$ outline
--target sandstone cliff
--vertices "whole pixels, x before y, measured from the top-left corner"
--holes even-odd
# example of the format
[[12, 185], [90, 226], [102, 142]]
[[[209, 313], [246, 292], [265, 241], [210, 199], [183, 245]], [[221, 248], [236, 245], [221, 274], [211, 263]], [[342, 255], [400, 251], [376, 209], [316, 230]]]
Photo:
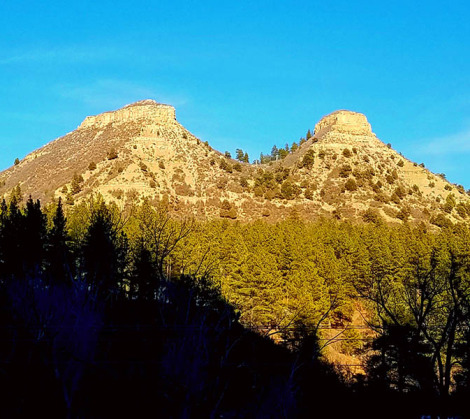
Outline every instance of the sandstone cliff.
[[262, 165], [241, 164], [229, 159], [194, 136], [176, 121], [175, 108], [149, 100], [143, 100], [114, 111], [86, 118], [76, 130], [50, 143], [28, 155], [18, 164], [0, 174], [0, 193], [7, 197], [12, 188], [19, 184], [24, 194], [47, 202], [61, 197], [71, 205], [95, 192], [122, 205], [129, 200], [135, 202], [143, 198], [166, 200], [175, 211], [203, 218], [225, 217], [246, 220], [265, 218], [275, 221], [296, 214], [308, 220], [321, 216], [340, 218], [365, 219], [379, 216], [390, 223], [415, 222], [432, 222], [438, 216], [446, 222], [463, 220], [470, 216], [469, 199], [464, 190], [400, 155], [377, 138], [365, 116], [359, 113], [343, 110], [334, 112], [324, 117], [316, 124], [313, 136], [283, 160]]

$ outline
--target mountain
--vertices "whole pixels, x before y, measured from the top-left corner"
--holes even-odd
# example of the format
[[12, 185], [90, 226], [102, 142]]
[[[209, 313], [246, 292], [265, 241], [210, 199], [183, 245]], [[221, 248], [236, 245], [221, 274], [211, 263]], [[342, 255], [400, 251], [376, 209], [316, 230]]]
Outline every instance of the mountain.
[[18, 184], [23, 194], [47, 202], [62, 197], [70, 206], [92, 193], [100, 193], [108, 200], [122, 204], [129, 200], [135, 202], [142, 198], [167, 200], [172, 210], [202, 218], [229, 218], [247, 221], [262, 218], [275, 221], [295, 215], [305, 219], [314, 219], [320, 216], [375, 221], [378, 216], [390, 223], [400, 223], [406, 220], [442, 225], [466, 219], [470, 214], [470, 200], [462, 186], [450, 184], [442, 175], [433, 174], [422, 165], [410, 161], [377, 138], [364, 114], [343, 110], [334, 112], [322, 118], [316, 125], [313, 135], [283, 159], [263, 164], [240, 163], [224, 155], [193, 135], [177, 122], [174, 107], [149, 100], [143, 100], [114, 111], [87, 117], [77, 129], [31, 153], [18, 163], [0, 174], [0, 195], [6, 197]]

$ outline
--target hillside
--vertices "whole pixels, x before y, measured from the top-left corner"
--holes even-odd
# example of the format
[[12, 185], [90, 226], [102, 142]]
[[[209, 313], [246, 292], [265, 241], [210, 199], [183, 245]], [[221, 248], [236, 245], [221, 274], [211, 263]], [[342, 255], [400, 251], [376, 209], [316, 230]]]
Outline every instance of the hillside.
[[176, 121], [175, 108], [150, 100], [143, 100], [114, 111], [87, 117], [77, 129], [49, 143], [28, 155], [18, 163], [0, 174], [0, 195], [6, 197], [18, 184], [23, 194], [46, 202], [62, 197], [70, 206], [93, 192], [101, 193], [108, 201], [114, 200], [122, 205], [127, 200], [136, 201], [144, 197], [167, 200], [173, 210], [200, 218], [224, 217], [246, 221], [262, 218], [275, 221], [297, 215], [305, 219], [324, 217], [373, 220], [379, 215], [390, 223], [400, 223], [405, 220], [430, 222], [440, 225], [465, 219], [470, 215], [470, 201], [463, 187], [455, 185], [402, 156], [377, 138], [364, 115], [344, 110], [334, 112], [324, 117], [316, 124], [313, 136], [282, 160], [256, 165], [240, 163], [226, 157], [192, 134]]

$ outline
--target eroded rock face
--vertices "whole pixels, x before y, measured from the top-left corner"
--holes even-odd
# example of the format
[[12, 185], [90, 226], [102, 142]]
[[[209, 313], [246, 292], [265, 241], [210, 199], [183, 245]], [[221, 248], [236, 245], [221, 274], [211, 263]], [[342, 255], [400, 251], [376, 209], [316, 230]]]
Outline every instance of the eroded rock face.
[[173, 106], [158, 103], [152, 100], [144, 100], [126, 106], [118, 110], [110, 112], [106, 112], [98, 115], [86, 117], [82, 123], [78, 128], [80, 129], [92, 127], [101, 127], [111, 123], [120, 123], [142, 119], [146, 119], [156, 121], [163, 123], [170, 123], [176, 120], [175, 110]]
[[344, 110], [339, 110], [324, 117], [316, 124], [314, 133], [317, 137], [330, 131], [352, 135], [371, 136], [373, 135], [371, 128], [371, 126], [367, 120], [366, 116], [360, 113]]

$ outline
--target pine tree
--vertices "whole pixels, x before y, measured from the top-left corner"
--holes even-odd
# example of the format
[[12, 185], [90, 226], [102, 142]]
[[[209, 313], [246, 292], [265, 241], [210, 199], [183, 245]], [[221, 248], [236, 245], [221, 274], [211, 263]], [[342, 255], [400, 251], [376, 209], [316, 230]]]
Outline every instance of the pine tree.
[[44, 215], [42, 212], [39, 200], [33, 201], [30, 195], [25, 207], [23, 240], [22, 247], [25, 268], [28, 272], [37, 274], [42, 271], [42, 265], [44, 254], [44, 245], [46, 233], [46, 220]]
[[104, 295], [110, 294], [117, 290], [119, 266], [119, 259], [118, 238], [111, 218], [111, 214], [103, 201], [97, 209], [93, 211], [91, 221], [86, 234], [82, 252], [83, 252], [82, 268], [86, 280], [94, 290]]
[[143, 238], [140, 238], [136, 247], [133, 252], [132, 261], [132, 265], [130, 274], [131, 294], [131, 298], [136, 297], [142, 300], [154, 300], [159, 285], [158, 278], [156, 274], [156, 269], [149, 250], [146, 247]]
[[276, 145], [275, 144], [272, 148], [271, 152], [271, 156], [273, 160], [276, 160], [278, 158], [279, 154], [279, 153], [278, 149]]
[[59, 198], [58, 204], [52, 220], [52, 227], [48, 233], [48, 243], [46, 255], [47, 265], [47, 275], [50, 282], [55, 283], [67, 283], [73, 278], [72, 265], [70, 259], [70, 251], [67, 242], [69, 238], [66, 228], [66, 224], [67, 222], [63, 210], [61, 198]]
[[78, 194], [81, 190], [81, 182], [83, 182], [83, 178], [76, 173], [75, 172], [71, 185], [71, 191], [72, 195], [74, 195]]

